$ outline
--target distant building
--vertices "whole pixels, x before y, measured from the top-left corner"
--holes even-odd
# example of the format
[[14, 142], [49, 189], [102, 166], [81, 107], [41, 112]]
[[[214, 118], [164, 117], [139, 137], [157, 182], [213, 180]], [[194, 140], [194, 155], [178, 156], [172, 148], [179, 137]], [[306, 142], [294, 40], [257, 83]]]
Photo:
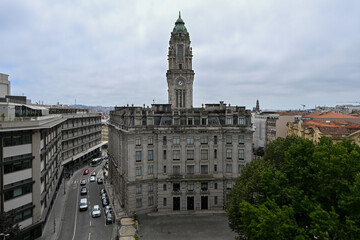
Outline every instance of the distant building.
[[4, 74], [0, 73], [0, 98], [6, 98], [4, 97], [10, 95], [11, 92], [10, 91], [11, 87], [10, 89], [10, 80], [9, 82], [8, 77], [9, 75]]
[[231, 106], [221, 102], [217, 104], [207, 104], [197, 108], [193, 108], [193, 90], [194, 72], [192, 68], [192, 50], [190, 46], [190, 36], [180, 15], [176, 22], [170, 38], [168, 56], [168, 70], [166, 74], [168, 86], [168, 104], [154, 104], [150, 107], [137, 107], [131, 106], [117, 107], [110, 113], [109, 128], [109, 174], [117, 196], [128, 214], [158, 211], [167, 213], [184, 212], [191, 213], [195, 211], [218, 210], [223, 209], [229, 192], [232, 188], [244, 165], [252, 160], [252, 140], [253, 134], [250, 111], [241, 106]]

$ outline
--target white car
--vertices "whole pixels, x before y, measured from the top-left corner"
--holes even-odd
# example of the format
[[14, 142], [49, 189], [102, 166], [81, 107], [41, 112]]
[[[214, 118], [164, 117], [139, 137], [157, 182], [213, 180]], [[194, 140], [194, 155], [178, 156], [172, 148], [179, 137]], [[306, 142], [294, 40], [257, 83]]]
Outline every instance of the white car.
[[95, 182], [96, 179], [95, 176], [91, 176], [90, 178], [90, 182]]
[[102, 216], [101, 215], [101, 210], [99, 205], [94, 205], [92, 211], [92, 216], [93, 218], [98, 217]]

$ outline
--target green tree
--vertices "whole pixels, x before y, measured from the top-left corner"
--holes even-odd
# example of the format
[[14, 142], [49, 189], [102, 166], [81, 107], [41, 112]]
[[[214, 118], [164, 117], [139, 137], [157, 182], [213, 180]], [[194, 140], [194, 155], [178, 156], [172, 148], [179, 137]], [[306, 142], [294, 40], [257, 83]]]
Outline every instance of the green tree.
[[322, 138], [316, 146], [311, 141], [297, 137], [292, 136], [285, 138], [280, 138], [270, 143], [265, 153], [264, 158], [255, 160], [246, 165], [231, 192], [226, 207], [230, 228], [237, 233], [239, 239], [360, 239], [360, 148], [355, 144], [347, 140], [334, 144], [330, 139]]
[[0, 215], [0, 232], [5, 234], [9, 234], [9, 237], [6, 239], [11, 239], [19, 233], [20, 231], [19, 225], [15, 223], [15, 217], [16, 215], [14, 210], [10, 210], [12, 211], [5, 212], [1, 212]]

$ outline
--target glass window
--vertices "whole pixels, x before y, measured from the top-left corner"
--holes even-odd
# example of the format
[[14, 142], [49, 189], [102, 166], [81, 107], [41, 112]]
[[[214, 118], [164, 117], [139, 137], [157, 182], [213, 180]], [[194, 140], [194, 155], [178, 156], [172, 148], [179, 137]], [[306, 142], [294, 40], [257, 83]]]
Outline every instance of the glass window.
[[239, 118], [239, 124], [241, 125], [245, 125], [245, 119], [243, 118]]
[[217, 136], [214, 136], [214, 144], [217, 144]]
[[173, 160], [180, 160], [180, 150], [173, 150]]
[[239, 149], [239, 160], [244, 160], [244, 149]]
[[202, 125], [206, 125], [206, 121], [207, 119], [206, 118], [202, 118], [201, 121], [202, 121]]
[[232, 125], [232, 117], [227, 117], [226, 120], [227, 121], [227, 125]]
[[188, 125], [193, 125], [193, 119], [192, 118], [188, 118]]
[[142, 198], [137, 198], [136, 201], [136, 208], [141, 208], [142, 206]]
[[136, 151], [136, 162], [141, 162], [141, 151]]
[[194, 137], [193, 136], [189, 136], [188, 138], [187, 136], [187, 144], [189, 145], [193, 145], [194, 143]]
[[149, 193], [153, 192], [153, 183], [149, 183], [148, 186], [148, 191]]
[[180, 166], [173, 166], [173, 175], [180, 175]]
[[226, 164], [226, 172], [228, 173], [232, 173], [232, 164]]
[[180, 143], [180, 137], [178, 136], [174, 136], [173, 139], [173, 144], [175, 145], [179, 145]]
[[193, 175], [194, 173], [194, 165], [187, 165], [187, 172], [185, 172], [189, 175]]
[[137, 167], [136, 168], [136, 176], [141, 176], [142, 174], [142, 170], [141, 166]]
[[163, 198], [163, 206], [167, 206], [167, 198]]
[[244, 135], [239, 135], [239, 144], [244, 144]]
[[201, 174], [208, 174], [208, 165], [201, 165]]
[[194, 191], [194, 183], [193, 182], [189, 182], [188, 184], [187, 182], [187, 190], [190, 191]]
[[218, 185], [215, 181], [214, 185], [214, 189], [218, 189]]
[[232, 144], [232, 136], [231, 135], [227, 135], [226, 138], [226, 144]]
[[227, 182], [226, 186], [227, 190], [230, 190], [232, 187], [232, 183], [231, 182]]
[[166, 160], [166, 150], [163, 150], [163, 159]]
[[153, 138], [154, 137], [150, 136], [148, 138], [148, 145], [153, 145]]
[[208, 160], [208, 149], [201, 149], [201, 160]]
[[214, 196], [214, 204], [217, 205], [218, 203], [218, 197], [216, 196]]
[[18, 196], [22, 195], [22, 187], [20, 187], [13, 190], [13, 196], [14, 198]]
[[164, 166], [163, 169], [164, 173], [166, 173], [166, 166]]
[[208, 144], [208, 136], [201, 136], [201, 144]]
[[153, 175], [153, 165], [148, 165], [148, 175]]
[[163, 191], [167, 191], [167, 185], [165, 184], [163, 184]]
[[148, 205], [151, 206], [154, 204], [154, 197], [153, 196], [149, 196], [148, 199]]
[[239, 166], [238, 164], [238, 173], [241, 174], [242, 170], [244, 166], [245, 165], [240, 164]]
[[142, 192], [142, 185], [141, 184], [137, 184], [136, 187], [136, 194], [141, 194]]
[[208, 183], [206, 182], [201, 182], [201, 190], [203, 191], [207, 191], [208, 189]]
[[163, 145], [167, 145], [167, 140], [166, 136], [163, 136]]
[[182, 44], [178, 44], [177, 47], [178, 52], [177, 57], [178, 60], [183, 60], [183, 45]]
[[215, 163], [214, 168], [214, 172], [217, 172], [217, 165]]
[[187, 150], [187, 160], [194, 160], [194, 150]]
[[135, 142], [136, 147], [137, 146], [141, 146], [141, 137], [136, 137]]
[[153, 150], [148, 150], [148, 161], [153, 161]]
[[214, 159], [217, 159], [217, 149], [214, 149]]
[[226, 158], [228, 159], [232, 159], [232, 149], [226, 149]]

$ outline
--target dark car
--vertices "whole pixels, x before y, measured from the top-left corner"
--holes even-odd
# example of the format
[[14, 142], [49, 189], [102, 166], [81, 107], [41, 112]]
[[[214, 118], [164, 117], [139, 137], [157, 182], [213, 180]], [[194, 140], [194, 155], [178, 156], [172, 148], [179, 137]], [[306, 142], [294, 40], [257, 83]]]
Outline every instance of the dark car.
[[105, 189], [101, 189], [100, 191], [100, 195], [101, 195], [105, 193], [106, 195], [106, 190]]
[[82, 186], [86, 185], [86, 180], [84, 179], [83, 178], [80, 182], [81, 187]]
[[87, 193], [87, 188], [86, 187], [82, 187], [81, 190], [81, 195], [86, 195]]
[[103, 179], [101, 178], [97, 178], [97, 183], [99, 184], [103, 184]]
[[103, 207], [109, 205], [109, 202], [107, 198], [103, 198], [102, 201]]
[[106, 216], [106, 226], [108, 224], [112, 224], [113, 222], [113, 217], [111, 213], [108, 213]]
[[83, 175], [87, 175], [89, 173], [89, 169], [85, 169], [83, 173]]

